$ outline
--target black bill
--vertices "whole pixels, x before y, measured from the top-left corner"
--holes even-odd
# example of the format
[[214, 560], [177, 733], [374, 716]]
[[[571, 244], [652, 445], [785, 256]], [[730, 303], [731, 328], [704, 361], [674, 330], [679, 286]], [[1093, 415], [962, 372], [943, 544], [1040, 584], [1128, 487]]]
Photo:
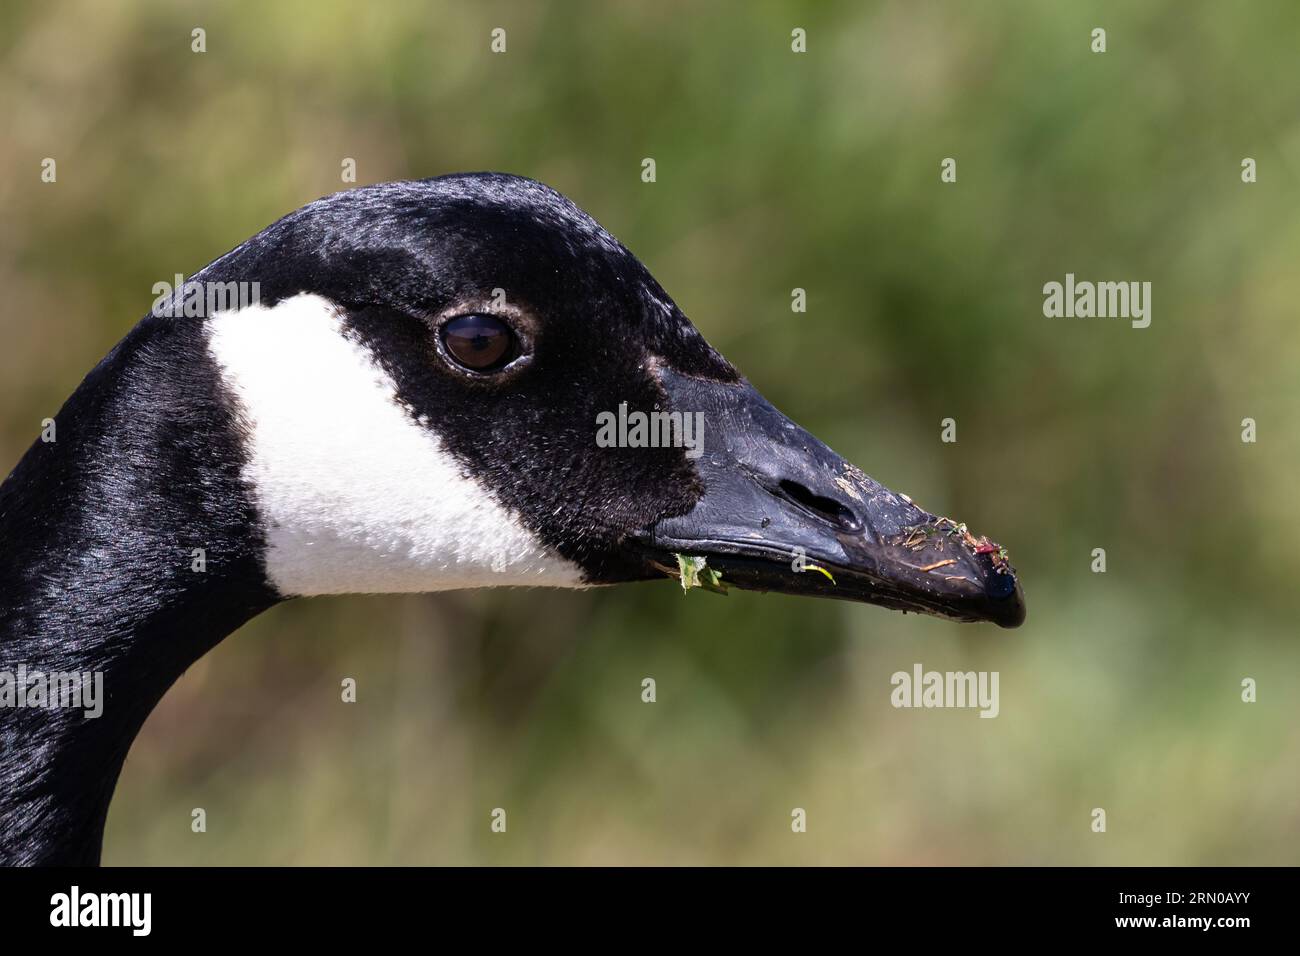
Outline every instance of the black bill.
[[1022, 624], [1026, 611], [1020, 584], [1003, 548], [969, 533], [964, 525], [930, 514], [870, 478], [779, 412], [746, 382], [732, 385], [690, 378], [665, 369], [658, 373], [674, 410], [703, 413], [703, 450], [696, 462], [707, 491], [688, 514], [664, 519], [644, 531], [639, 541], [651, 564], [670, 573], [676, 569], [675, 554], [700, 556], [731, 585], [748, 589], [857, 600], [899, 610], [926, 613], [963, 621], [990, 621], [1007, 628]]

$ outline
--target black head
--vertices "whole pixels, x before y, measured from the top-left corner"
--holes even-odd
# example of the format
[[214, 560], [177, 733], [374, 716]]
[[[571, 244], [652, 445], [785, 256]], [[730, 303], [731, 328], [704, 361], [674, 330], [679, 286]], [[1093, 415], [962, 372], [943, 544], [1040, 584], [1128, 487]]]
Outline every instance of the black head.
[[330, 196], [290, 215], [199, 273], [197, 280], [258, 282], [264, 306], [310, 292], [339, 306], [347, 336], [365, 347], [395, 385], [396, 398], [413, 423], [433, 431], [464, 473], [549, 548], [579, 567], [585, 583], [613, 583], [677, 572], [676, 553], [700, 557], [739, 587], [812, 594], [1015, 626], [1025, 610], [1016, 578], [999, 548], [889, 492], [776, 411], [707, 343], [636, 257], [564, 196], [532, 180], [489, 172], [374, 186]]

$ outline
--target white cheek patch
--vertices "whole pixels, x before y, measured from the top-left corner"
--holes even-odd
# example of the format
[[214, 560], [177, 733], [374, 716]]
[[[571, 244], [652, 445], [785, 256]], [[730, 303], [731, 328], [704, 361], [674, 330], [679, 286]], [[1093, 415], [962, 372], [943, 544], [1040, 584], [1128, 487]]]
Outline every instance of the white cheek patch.
[[251, 431], [245, 474], [265, 525], [267, 571], [271, 582], [284, 596], [358, 592], [409, 592], [510, 585], [584, 587], [580, 568], [548, 549], [443, 450], [436, 432], [419, 424], [398, 404], [394, 383], [363, 346], [345, 337], [339, 307], [318, 296], [303, 294], [268, 308], [258, 305], [212, 317], [210, 347]]

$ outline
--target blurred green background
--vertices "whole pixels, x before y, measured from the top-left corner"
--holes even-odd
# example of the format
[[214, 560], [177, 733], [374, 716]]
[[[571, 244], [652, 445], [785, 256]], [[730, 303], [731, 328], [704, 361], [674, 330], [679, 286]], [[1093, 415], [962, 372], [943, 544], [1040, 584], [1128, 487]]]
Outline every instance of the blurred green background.
[[[1300, 324], [1300, 87], [1295, 72], [1300, 10], [1293, 2], [966, 3], [937, 3], [11, 3], [0, 6], [0, 472], [8, 470], [88, 369], [150, 308], [152, 283], [191, 273], [293, 208], [341, 188], [340, 161], [355, 157], [359, 183], [491, 168], [540, 178], [573, 198], [636, 252], [698, 326], [779, 407], [882, 482], [1005, 543], [1024, 579], [1030, 620], [1011, 633], [839, 603], [740, 593], [685, 595], [669, 582], [582, 593], [532, 591], [312, 599], [280, 606], [233, 635], [175, 686], [132, 749], [108, 821], [105, 863], [460, 863], [1293, 864], [1300, 861], [1300, 702], [1295, 622]], [[1001, 716], [891, 708], [889, 676], [919, 661], [927, 668], [1001, 672]], [[1083, 279], [1152, 281], [1153, 323], [1044, 318], [1041, 287], [1069, 272]], [[507, 808], [508, 834], [489, 832], [492, 808]], [[339, 702], [341, 678], [358, 680], [358, 703]], [[942, 158], [958, 159], [958, 183], [939, 182]], [[190, 833], [192, 807], [207, 809], [208, 834]], [[790, 833], [791, 808], [808, 810], [808, 833]], [[42, 158], [58, 159], [58, 183], [39, 181]], [[1241, 678], [1258, 680], [1258, 703], [1240, 702]], [[1108, 810], [1108, 833], [1090, 832], [1092, 807]], [[507, 53], [488, 52], [493, 27], [507, 29]], [[943, 417], [957, 419], [958, 443], [939, 442]], [[791, 314], [792, 288], [808, 290], [808, 313]], [[644, 676], [658, 680], [658, 703], [640, 702]], [[790, 52], [792, 28], [807, 29], [808, 53]], [[1108, 573], [1090, 572], [1092, 548], [1106, 548]], [[640, 181], [641, 158], [656, 158], [658, 182]], [[1106, 54], [1089, 51], [1095, 26], [1108, 30]], [[1240, 161], [1257, 160], [1258, 183], [1242, 184]], [[207, 53], [191, 53], [192, 28], [207, 30]], [[1258, 421], [1258, 443], [1240, 439], [1245, 416]]]

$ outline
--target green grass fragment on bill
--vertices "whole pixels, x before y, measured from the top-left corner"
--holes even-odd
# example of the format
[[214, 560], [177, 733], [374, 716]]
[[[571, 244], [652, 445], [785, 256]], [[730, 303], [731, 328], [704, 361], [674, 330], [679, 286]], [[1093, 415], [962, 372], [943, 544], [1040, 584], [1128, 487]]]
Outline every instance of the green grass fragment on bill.
[[836, 581], [829, 571], [819, 565], [808, 563], [810, 564], [805, 564], [803, 570], [808, 571], [808, 570], [820, 572], [824, 576], [829, 579], [832, 585], [836, 585]]
[[707, 566], [706, 557], [676, 554], [681, 584], [684, 592], [697, 587], [716, 593], [727, 594], [727, 587], [722, 581], [721, 573]]

